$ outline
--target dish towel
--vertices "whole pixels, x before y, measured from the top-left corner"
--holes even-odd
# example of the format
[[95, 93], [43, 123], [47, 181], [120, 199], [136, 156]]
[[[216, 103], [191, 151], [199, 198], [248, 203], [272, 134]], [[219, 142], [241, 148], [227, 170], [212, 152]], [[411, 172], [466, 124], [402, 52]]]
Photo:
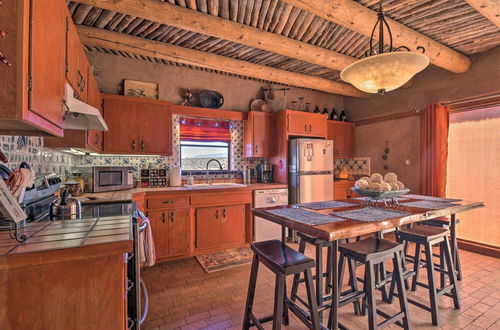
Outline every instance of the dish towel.
[[139, 252], [140, 262], [146, 266], [150, 267], [155, 265], [156, 260], [156, 256], [153, 238], [150, 220], [141, 213], [141, 224], [145, 222], [149, 225], [139, 234]]

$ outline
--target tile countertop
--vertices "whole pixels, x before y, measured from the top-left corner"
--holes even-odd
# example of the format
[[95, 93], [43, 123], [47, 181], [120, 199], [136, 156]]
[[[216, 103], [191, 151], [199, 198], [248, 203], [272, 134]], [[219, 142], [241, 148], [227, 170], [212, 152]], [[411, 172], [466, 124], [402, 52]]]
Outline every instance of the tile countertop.
[[250, 184], [245, 187], [240, 186], [223, 188], [189, 189], [182, 186], [178, 187], [139, 188], [120, 191], [99, 193], [87, 193], [77, 197], [83, 204], [109, 203], [128, 202], [132, 201], [133, 194], [137, 193], [160, 192], [176, 192], [201, 193], [208, 193], [221, 192], [238, 189], [239, 190], [256, 190], [271, 189], [288, 188], [287, 184], [269, 183], [257, 183], [253, 184]]
[[132, 251], [133, 243], [131, 216], [127, 215], [115, 216], [77, 220], [67, 220], [33, 223], [29, 223], [21, 232], [29, 237], [21, 243], [10, 237], [8, 231], [0, 231], [0, 271], [3, 270], [44, 264], [88, 259], [92, 257], [121, 254]]

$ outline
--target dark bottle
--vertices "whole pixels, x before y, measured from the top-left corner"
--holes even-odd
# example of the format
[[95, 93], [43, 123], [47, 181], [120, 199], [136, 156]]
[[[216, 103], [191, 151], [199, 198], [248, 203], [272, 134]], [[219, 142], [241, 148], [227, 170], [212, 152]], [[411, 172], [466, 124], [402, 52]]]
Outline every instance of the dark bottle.
[[338, 120], [338, 115], [335, 109], [336, 108], [332, 108], [332, 111], [330, 115], [330, 120]]
[[328, 116], [329, 114], [329, 113], [326, 107], [325, 107], [322, 113], [323, 114]]
[[344, 110], [343, 109], [340, 115], [340, 120], [345, 122], [347, 120], [347, 116]]
[[320, 113], [319, 107], [317, 106], [315, 106], [314, 114], [315, 113]]

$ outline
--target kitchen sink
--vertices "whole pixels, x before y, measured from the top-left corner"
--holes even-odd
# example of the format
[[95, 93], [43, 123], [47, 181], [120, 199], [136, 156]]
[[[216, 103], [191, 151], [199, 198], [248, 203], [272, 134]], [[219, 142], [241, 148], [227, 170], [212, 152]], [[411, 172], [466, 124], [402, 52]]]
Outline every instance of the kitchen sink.
[[247, 187], [247, 185], [246, 184], [234, 183], [215, 183], [211, 184], [202, 184], [186, 185], [183, 187], [189, 190], [212, 189], [236, 188]]

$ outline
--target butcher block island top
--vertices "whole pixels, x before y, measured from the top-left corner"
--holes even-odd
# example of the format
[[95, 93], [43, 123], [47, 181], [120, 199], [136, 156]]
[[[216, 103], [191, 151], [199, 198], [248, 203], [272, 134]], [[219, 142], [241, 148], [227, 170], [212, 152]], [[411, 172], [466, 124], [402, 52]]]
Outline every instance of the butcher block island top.
[[[296, 205], [291, 205], [278, 207], [253, 209], [253, 214], [268, 220], [314, 237], [330, 241], [348, 238], [377, 232], [382, 230], [389, 229], [412, 223], [455, 214], [479, 208], [484, 206], [484, 202], [477, 202], [458, 200], [454, 200], [450, 203], [446, 203], [442, 202], [442, 208], [431, 208], [407, 206], [404, 204], [417, 205], [413, 202], [430, 202], [426, 198], [432, 198], [425, 196], [420, 197], [416, 196], [407, 198], [398, 205], [385, 206], [382, 202], [376, 203], [376, 209], [382, 210], [393, 211], [394, 216], [388, 216], [381, 220], [373, 220], [367, 219], [363, 221], [351, 219], [345, 216], [344, 211], [351, 211], [363, 209], [365, 206], [362, 199], [347, 199], [341, 201], [352, 205], [333, 208], [316, 210]], [[309, 212], [313, 212], [321, 217], [322, 224], [313, 225], [306, 223], [293, 220], [289, 217], [285, 217], [273, 211], [277, 209], [289, 209], [306, 210]], [[322, 216], [330, 217], [330, 221]]]
[[79, 260], [102, 256], [127, 253], [132, 251], [132, 245], [133, 241], [131, 216], [125, 215], [76, 220], [69, 220], [29, 223], [21, 232], [28, 237], [24, 242], [18, 242], [10, 237], [9, 232], [0, 232], [0, 270], [52, 263]]

